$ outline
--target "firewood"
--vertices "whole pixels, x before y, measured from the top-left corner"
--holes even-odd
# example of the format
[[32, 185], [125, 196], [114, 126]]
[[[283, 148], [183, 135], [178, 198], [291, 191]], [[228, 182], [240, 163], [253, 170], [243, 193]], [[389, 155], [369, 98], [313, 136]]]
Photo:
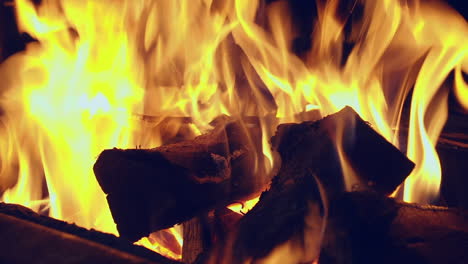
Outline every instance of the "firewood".
[[248, 260], [257, 260], [265, 257], [276, 247], [291, 240], [300, 249], [305, 246], [315, 248], [298, 257], [298, 261], [312, 261], [314, 256], [313, 251], [319, 249], [304, 234], [320, 236], [322, 231], [318, 228], [324, 220], [327, 201], [334, 199], [350, 189], [346, 188], [337, 146], [336, 136], [341, 126], [343, 133], [343, 151], [357, 176], [350, 184], [359, 190], [372, 190], [384, 195], [392, 193], [406, 178], [415, 165], [402, 153], [377, 133], [350, 108], [346, 107], [339, 112], [316, 122], [305, 122], [298, 124], [284, 124], [279, 126], [276, 134], [272, 139], [273, 147], [279, 152], [282, 162], [280, 170], [273, 180], [270, 189], [261, 195], [259, 203], [240, 220], [237, 229], [233, 232], [233, 236], [223, 252], [214, 257], [212, 263], [222, 263], [226, 259], [232, 259], [232, 263], [243, 263]]
[[215, 246], [219, 244], [223, 244], [226, 240], [230, 230], [232, 230], [243, 216], [243, 214], [238, 213], [231, 210], [225, 207], [223, 208], [219, 208], [213, 211], [208, 215], [207, 222], [207, 226], [209, 227], [210, 235], [211, 235], [210, 240], [212, 245]]
[[227, 235], [234, 227], [242, 217], [242, 214], [237, 213], [225, 207], [220, 207], [211, 211], [207, 214], [195, 217], [190, 220], [183, 223], [183, 238], [182, 261], [186, 263], [204, 264], [209, 256], [210, 251], [219, 245], [223, 245], [227, 237]]
[[397, 263], [419, 263], [424, 264], [447, 263], [468, 263], [468, 212], [461, 210], [405, 203], [370, 192], [353, 192], [344, 194], [330, 203], [329, 218], [322, 252], [320, 258], [320, 263], [326, 264], [331, 263], [357, 263], [361, 264], [380, 263], [384, 264]]
[[[371, 189], [386, 195], [391, 194], [404, 180], [414, 168], [414, 164], [396, 148], [379, 134], [373, 130], [371, 126], [360, 118], [358, 114], [350, 107], [345, 107], [340, 111], [315, 122], [305, 122], [298, 124], [283, 124], [278, 127], [276, 135], [272, 139], [273, 148], [279, 152], [282, 160], [281, 169], [277, 177], [278, 184], [304, 177], [310, 170], [323, 183], [329, 197], [336, 193], [340, 193], [346, 189], [345, 180], [349, 181], [348, 185], [361, 189]], [[357, 177], [347, 179], [343, 176], [341, 162], [339, 156], [337, 138], [342, 134], [341, 145], [344, 154]]]
[[130, 244], [125, 240], [112, 235], [93, 230], [88, 230], [69, 223], [38, 214], [27, 208], [13, 204], [0, 203], [0, 234], [2, 238], [0, 244], [0, 263], [120, 263], [125, 264], [130, 263], [181, 264], [179, 262], [166, 258], [148, 249]]
[[[303, 233], [306, 228], [304, 220], [311, 206], [310, 202], [320, 201], [320, 195], [312, 176], [302, 178], [294, 183], [290, 182], [281, 188], [277, 187], [273, 188], [262, 194], [259, 203], [250, 211], [239, 220], [236, 227], [230, 230], [230, 237], [227, 238], [223, 246], [216, 248], [210, 257], [210, 264], [220, 263], [227, 264], [253, 263], [266, 257], [273, 249], [289, 240], [294, 241], [293, 244], [300, 250], [303, 246]], [[320, 216], [313, 220], [321, 221]], [[293, 260], [293, 252], [290, 252]]]
[[99, 183], [106, 194], [109, 205], [121, 236], [134, 241], [154, 231], [166, 228], [188, 220], [195, 216], [237, 200], [247, 199], [251, 195], [260, 191], [269, 181], [258, 165], [258, 171], [254, 169], [263, 156], [261, 152], [260, 140], [252, 140], [261, 137], [260, 125], [251, 127], [247, 132], [243, 122], [231, 120], [227, 118], [220, 118], [215, 122], [215, 128], [210, 132], [191, 140], [163, 146], [151, 150], [139, 149], [131, 149], [127, 150], [115, 149], [106, 150], [101, 153], [94, 166], [94, 171]]
[[205, 229], [205, 225], [203, 223], [206, 218], [198, 216], [200, 217], [195, 217], [190, 220], [183, 223], [183, 240], [182, 257], [182, 261], [187, 264], [195, 263], [200, 255], [207, 249], [204, 232], [206, 233]]

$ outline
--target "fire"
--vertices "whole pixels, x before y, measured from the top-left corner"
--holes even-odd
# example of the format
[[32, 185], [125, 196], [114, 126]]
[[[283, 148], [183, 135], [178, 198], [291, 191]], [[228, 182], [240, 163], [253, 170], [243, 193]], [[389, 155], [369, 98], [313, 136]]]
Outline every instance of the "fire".
[[246, 213], [254, 207], [258, 202], [260, 198], [259, 196], [244, 202], [236, 203], [229, 205], [228, 207], [230, 210], [239, 214], [244, 214]]
[[[441, 169], [439, 159], [434, 147], [445, 123], [448, 113], [447, 101], [448, 89], [441, 89], [445, 78], [451, 71], [455, 71], [456, 81], [455, 90], [461, 103], [466, 102], [466, 96], [461, 95], [463, 81], [459, 78], [461, 65], [466, 65], [468, 59], [467, 24], [465, 20], [442, 6], [432, 5], [434, 6], [421, 6], [417, 11], [415, 31], [414, 37], [417, 43], [428, 45], [427, 40], [432, 46], [421, 67], [414, 85], [408, 141], [408, 157], [416, 163], [415, 170], [405, 184], [406, 189], [404, 199], [408, 201], [429, 202], [437, 196], [441, 178]], [[429, 21], [443, 21], [443, 23], [429, 23]], [[430, 108], [430, 104], [435, 105]]]
[[[0, 65], [1, 85], [0, 114], [0, 183], [3, 201], [22, 204], [55, 217], [90, 228], [117, 233], [104, 196], [95, 179], [91, 169], [98, 154], [105, 148], [155, 147], [164, 143], [168, 135], [175, 135], [185, 126], [194, 136], [210, 129], [210, 121], [222, 114], [242, 118], [250, 116], [259, 117], [262, 130], [263, 162], [256, 165], [254, 171], [270, 173], [276, 165], [268, 143], [278, 123], [303, 121], [314, 110], [323, 116], [333, 113], [349, 104], [379, 132], [392, 143], [400, 147], [398, 128], [404, 102], [413, 87], [407, 149], [402, 149], [416, 164], [416, 168], [404, 185], [404, 200], [415, 202], [427, 202], [437, 197], [441, 174], [440, 164], [434, 146], [446, 120], [448, 89], [444, 87], [444, 81], [451, 71], [455, 72], [455, 93], [461, 104], [468, 110], [468, 89], [461, 72], [468, 72], [468, 23], [452, 9], [439, 3], [414, 1], [361, 1], [364, 16], [353, 25], [351, 32], [345, 34], [345, 22], [335, 16], [340, 1], [317, 2], [318, 16], [312, 36], [311, 49], [300, 58], [290, 50], [297, 33], [286, 1], [276, 1], [267, 5], [259, 0], [121, 1], [45, 0], [35, 6], [32, 1], [15, 0], [19, 28], [39, 41], [28, 45], [26, 50], [11, 57]], [[166, 117], [190, 117], [191, 124], [175, 121], [162, 129], [161, 124], [144, 121], [140, 116], [152, 116], [162, 121]], [[343, 45], [350, 42], [356, 43], [343, 63]], [[181, 246], [180, 232], [173, 235]], [[175, 258], [181, 256], [173, 253], [166, 253]], [[247, 202], [253, 207], [257, 200]]]
[[141, 245], [160, 253], [161, 254], [169, 257], [175, 259], [180, 259], [182, 255], [182, 247], [183, 243], [182, 230], [182, 226], [178, 225], [168, 229], [153, 233], [149, 237], [145, 237], [136, 242], [136, 244]]
[[[6, 124], [16, 138], [7, 144], [14, 144], [13, 155], [20, 174], [17, 185], [25, 188], [6, 190], [4, 201], [26, 204], [31, 201], [43, 199], [44, 189], [49, 198], [47, 209], [51, 216], [80, 224], [87, 227], [116, 233], [109, 210], [105, 204], [105, 198], [95, 180], [90, 167], [102, 148], [115, 146], [130, 147], [129, 136], [131, 129], [129, 121], [133, 110], [142, 99], [142, 91], [135, 83], [131, 69], [132, 64], [124, 36], [109, 31], [105, 37], [107, 29], [86, 35], [85, 24], [76, 24], [79, 36], [68, 29], [65, 19], [60, 17], [58, 6], [47, 5], [36, 14], [29, 1], [17, 1], [17, 15], [20, 27], [41, 42], [29, 45], [26, 51], [13, 57], [4, 67], [12, 67], [18, 70], [14, 73], [6, 73], [12, 81], [5, 84], [6, 100], [1, 103], [6, 111]], [[108, 47], [104, 50], [96, 50], [97, 42]], [[4, 174], [5, 178], [16, 177], [12, 174]], [[109, 42], [116, 43], [121, 43], [113, 46]], [[41, 17], [42, 11], [47, 19]], [[81, 10], [73, 9], [75, 13]]]

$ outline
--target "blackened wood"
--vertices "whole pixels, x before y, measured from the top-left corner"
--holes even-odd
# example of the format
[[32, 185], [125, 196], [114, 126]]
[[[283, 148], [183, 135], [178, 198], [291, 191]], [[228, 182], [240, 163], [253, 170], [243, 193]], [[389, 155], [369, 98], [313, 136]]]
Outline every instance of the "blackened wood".
[[14, 6], [13, 1], [0, 0], [0, 63], [4, 61], [8, 57], [13, 54], [25, 48], [25, 43], [22, 41], [20, 31], [19, 33], [17, 23], [15, 17], [15, 10]]
[[[239, 264], [251, 261], [254, 263], [270, 254], [273, 249], [287, 241], [293, 240], [299, 250], [303, 248], [303, 235], [306, 228], [305, 220], [310, 208], [310, 202], [320, 206], [322, 205], [319, 191], [312, 175], [309, 177], [304, 177], [280, 186], [273, 187], [276, 183], [272, 184], [272, 188], [268, 191], [263, 193], [258, 204], [242, 218], [240, 219], [236, 228], [232, 229], [230, 235], [223, 247], [213, 253], [210, 263], [220, 263]], [[323, 218], [323, 206], [321, 212]]]
[[150, 261], [92, 242], [70, 235], [61, 233], [55, 230], [6, 215], [0, 214], [0, 234], [2, 238], [0, 254], [0, 262], [5, 263], [123, 263], [155, 263]]
[[357, 263], [361, 264], [380, 263], [386, 264], [395, 263], [419, 263], [424, 264], [447, 263], [468, 263], [468, 215], [466, 211], [430, 206], [424, 206], [399, 202], [372, 192], [354, 192], [345, 194], [330, 203], [329, 218], [324, 246], [319, 262], [325, 264], [334, 263]]
[[113, 149], [103, 151], [94, 165], [94, 171], [98, 181], [105, 193], [114, 219], [120, 234], [129, 240], [134, 241], [154, 231], [166, 228], [178, 223], [184, 222], [213, 208], [227, 204], [234, 200], [245, 199], [262, 188], [268, 181], [261, 169], [255, 170], [255, 164], [261, 163], [262, 153], [261, 140], [255, 140], [261, 138], [260, 126], [250, 127], [248, 131], [242, 122], [220, 118], [214, 122], [215, 126], [214, 130], [197, 138], [148, 150], [140, 149], [131, 149], [127, 150]]
[[439, 204], [444, 206], [455, 207], [468, 210], [468, 193], [464, 187], [468, 185], [468, 177], [466, 177], [466, 171], [468, 171], [468, 142], [468, 116], [467, 112], [457, 108], [458, 105], [453, 95], [449, 96], [449, 116], [437, 143], [436, 148], [441, 163], [442, 175], [440, 190], [440, 199]]
[[[466, 190], [466, 186], [468, 186], [468, 177], [466, 177], [466, 173], [468, 170], [468, 150], [468, 144], [462, 142], [459, 140], [453, 141], [445, 140], [443, 141], [439, 141], [436, 148], [441, 163], [442, 175], [440, 190], [440, 204], [451, 207], [455, 207], [468, 210], [468, 193]], [[463, 146], [463, 144], [467, 145]]]
[[224, 244], [230, 231], [234, 229], [239, 221], [243, 216], [243, 214], [238, 213], [231, 210], [225, 207], [223, 208], [219, 208], [211, 212], [208, 217], [208, 226], [210, 229], [211, 238], [210, 239], [214, 245], [215, 246], [219, 244]]
[[208, 215], [207, 220], [207, 225], [209, 232], [210, 236], [208, 240], [210, 242], [207, 247], [208, 250], [204, 252], [204, 254], [200, 255], [196, 263], [198, 264], [215, 263], [225, 263], [222, 261], [230, 259], [230, 255], [225, 253], [224, 249], [226, 248], [227, 243], [229, 243], [229, 235], [236, 227], [239, 221], [243, 216], [243, 214], [236, 213], [225, 207], [220, 207], [215, 210], [211, 211]]
[[[349, 179], [350, 185], [360, 189], [371, 189], [383, 194], [391, 194], [404, 180], [414, 168], [414, 164], [409, 159], [390, 143], [381, 136], [350, 107], [345, 107], [340, 111], [315, 122], [305, 122], [298, 124], [283, 124], [278, 127], [276, 135], [272, 139], [273, 148], [279, 152], [282, 162], [281, 170], [276, 178], [277, 185], [281, 185], [285, 182], [302, 178], [310, 172], [318, 177], [327, 191], [327, 196], [331, 197], [335, 193], [341, 193], [345, 188], [345, 183], [338, 151], [338, 145], [342, 146], [343, 153], [358, 178]], [[341, 144], [336, 141], [341, 134]]]
[[58, 220], [35, 213], [29, 209], [18, 205], [0, 203], [0, 235], [1, 239], [0, 246], [0, 263], [143, 263], [166, 264], [176, 264], [180, 262], [168, 259], [143, 247], [133, 245], [122, 239], [118, 238], [113, 235], [86, 229]]
[[298, 124], [284, 124], [279, 126], [276, 134], [272, 140], [273, 147], [279, 152], [282, 162], [281, 168], [273, 180], [270, 189], [262, 194], [259, 203], [240, 220], [237, 230], [233, 231], [233, 236], [223, 252], [218, 254], [215, 263], [229, 257], [233, 261], [228, 263], [243, 263], [247, 260], [264, 258], [277, 246], [287, 241], [296, 240], [298, 248], [305, 246], [304, 234], [310, 223], [305, 222], [313, 207], [318, 207], [320, 211], [317, 215], [317, 225], [325, 216], [326, 200], [333, 199], [341, 195], [346, 189], [336, 142], [338, 131], [343, 130], [343, 150], [353, 168], [358, 176], [351, 184], [360, 189], [371, 189], [383, 195], [390, 194], [401, 184], [415, 166], [402, 153], [377, 133], [350, 108], [346, 107], [339, 112], [316, 122], [305, 122]]

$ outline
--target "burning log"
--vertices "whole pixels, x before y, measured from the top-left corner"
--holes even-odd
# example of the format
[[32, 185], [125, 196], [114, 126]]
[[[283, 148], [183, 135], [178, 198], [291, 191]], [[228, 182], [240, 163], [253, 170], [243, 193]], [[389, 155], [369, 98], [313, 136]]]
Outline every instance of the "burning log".
[[468, 263], [468, 212], [460, 210], [404, 203], [370, 192], [347, 193], [330, 203], [329, 219], [322, 252], [320, 258], [320, 263], [326, 264], [331, 263], [381, 263], [385, 264], [396, 263], [425, 263], [429, 264], [442, 263]]
[[262, 172], [253, 170], [261, 152], [260, 142], [253, 142], [251, 138], [261, 138], [259, 126], [252, 128], [247, 132], [243, 122], [221, 119], [216, 120], [216, 126], [211, 132], [198, 137], [193, 140], [162, 146], [151, 150], [135, 149], [124, 150], [112, 149], [103, 151], [94, 165], [94, 171], [99, 183], [106, 194], [109, 205], [121, 236], [134, 241], [154, 231], [166, 228], [190, 219], [216, 207], [225, 205], [234, 200], [244, 199], [258, 191], [267, 183], [268, 179], [260, 177]]
[[[310, 172], [316, 176], [324, 186], [329, 197], [350, 188], [371, 189], [386, 195], [391, 194], [404, 180], [414, 168], [414, 164], [388, 141], [375, 131], [350, 107], [346, 107], [340, 111], [315, 122], [305, 122], [298, 124], [283, 124], [278, 127], [276, 135], [272, 139], [273, 148], [279, 152], [282, 160], [282, 166], [276, 179], [278, 185], [283, 185], [285, 182], [302, 178]], [[350, 177], [345, 178], [342, 173], [345, 169], [349, 170]], [[349, 168], [345, 168], [340, 164], [347, 163]]]
[[178, 264], [179, 262], [168, 259], [143, 247], [133, 245], [124, 240], [111, 235], [92, 230], [88, 230], [59, 220], [40, 215], [27, 208], [17, 205], [0, 203], [0, 230], [1, 242], [0, 263], [121, 263]]
[[[335, 199], [350, 188], [373, 190], [383, 195], [391, 194], [406, 178], [414, 166], [402, 153], [376, 132], [350, 108], [346, 107], [339, 112], [316, 122], [304, 122], [300, 124], [285, 124], [278, 127], [277, 134], [272, 138], [273, 147], [280, 153], [282, 165], [269, 190], [262, 195], [258, 204], [241, 219], [230, 245], [213, 263], [221, 262], [227, 258], [232, 258], [234, 263], [243, 263], [250, 258], [254, 260], [264, 258], [276, 247], [288, 241], [293, 241], [297, 248], [309, 247], [296, 261], [301, 262], [311, 261], [317, 256], [320, 246], [321, 226], [326, 216], [327, 201]], [[344, 179], [339, 147], [357, 176], [351, 179]], [[341, 133], [341, 147], [336, 143]], [[308, 240], [311, 235], [315, 236], [313, 241]]]

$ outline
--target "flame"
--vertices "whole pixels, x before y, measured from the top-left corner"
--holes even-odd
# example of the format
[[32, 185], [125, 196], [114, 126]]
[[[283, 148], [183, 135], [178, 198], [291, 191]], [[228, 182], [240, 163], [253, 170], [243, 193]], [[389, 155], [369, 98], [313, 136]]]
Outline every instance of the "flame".
[[177, 225], [168, 229], [153, 233], [148, 237], [141, 238], [136, 244], [146, 247], [160, 253], [165, 256], [178, 260], [182, 259], [182, 248], [183, 244], [182, 229], [183, 228], [181, 225]]
[[[407, 156], [416, 163], [416, 168], [405, 183], [404, 200], [414, 202], [428, 202], [437, 197], [441, 178], [441, 169], [439, 159], [434, 147], [445, 123], [448, 115], [447, 98], [449, 90], [439, 89], [450, 72], [455, 70], [456, 80], [455, 91], [459, 93], [461, 88], [460, 73], [460, 67], [468, 62], [467, 22], [461, 17], [445, 7], [436, 5], [426, 6], [421, 5], [420, 9], [416, 10], [420, 15], [416, 17], [420, 26], [415, 30], [415, 38], [416, 42], [431, 46], [421, 67], [414, 86], [410, 119]], [[429, 23], [429, 21], [442, 21], [443, 18], [444, 23]], [[460, 101], [467, 100], [459, 96]]]
[[[457, 66], [455, 70], [455, 93], [460, 103], [466, 111], [467, 109], [468, 111], [468, 84], [464, 79], [462, 75], [462, 71], [460, 66]], [[468, 72], [468, 67], [468, 66], [465, 66], [467, 69], [463, 70], [463, 72]]]
[[251, 210], [258, 202], [260, 198], [260, 196], [254, 198], [244, 202], [235, 203], [228, 206], [226, 207], [230, 210], [239, 214], [244, 214]]
[[[339, 1], [316, 2], [318, 13], [311, 39], [311, 49], [300, 57], [291, 51], [297, 34], [287, 1], [275, 1], [267, 5], [258, 0], [129, 1], [44, 0], [36, 5], [27, 0], [16, 0], [14, 3], [20, 32], [26, 32], [39, 41], [27, 45], [26, 50], [11, 57], [0, 65], [0, 77], [4, 80], [0, 87], [0, 185], [3, 201], [22, 204], [55, 217], [110, 233], [117, 233], [104, 197], [91, 170], [96, 157], [105, 148], [155, 147], [178, 135], [189, 138], [208, 130], [213, 119], [222, 114], [242, 119], [251, 116], [258, 117], [262, 134], [259, 161], [253, 169], [260, 177], [271, 174], [276, 164], [268, 142], [278, 123], [304, 121], [314, 111], [326, 116], [350, 105], [381, 134], [396, 146], [400, 146], [398, 129], [404, 101], [412, 92], [407, 154], [417, 165], [404, 187], [404, 200], [415, 202], [426, 202], [436, 198], [440, 184], [441, 168], [434, 146], [447, 117], [447, 90], [444, 81], [451, 71], [455, 71], [455, 93], [461, 105], [468, 109], [467, 85], [461, 74], [468, 72], [468, 23], [453, 10], [441, 3], [418, 1], [358, 1], [364, 16], [356, 22], [336, 17]], [[150, 246], [156, 239], [147, 238], [140, 242], [161, 252], [167, 249], [160, 244]], [[344, 60], [343, 44], [351, 42], [355, 44]], [[166, 230], [176, 241], [180, 241], [180, 232]], [[346, 168], [346, 157], [341, 155], [345, 170], [352, 174], [352, 168]], [[153, 116], [155, 121], [142, 120], [141, 116]], [[352, 23], [353, 29], [347, 33], [346, 23]], [[169, 249], [168, 255], [177, 258], [177, 253]], [[190, 122], [179, 121], [190, 116]]]

